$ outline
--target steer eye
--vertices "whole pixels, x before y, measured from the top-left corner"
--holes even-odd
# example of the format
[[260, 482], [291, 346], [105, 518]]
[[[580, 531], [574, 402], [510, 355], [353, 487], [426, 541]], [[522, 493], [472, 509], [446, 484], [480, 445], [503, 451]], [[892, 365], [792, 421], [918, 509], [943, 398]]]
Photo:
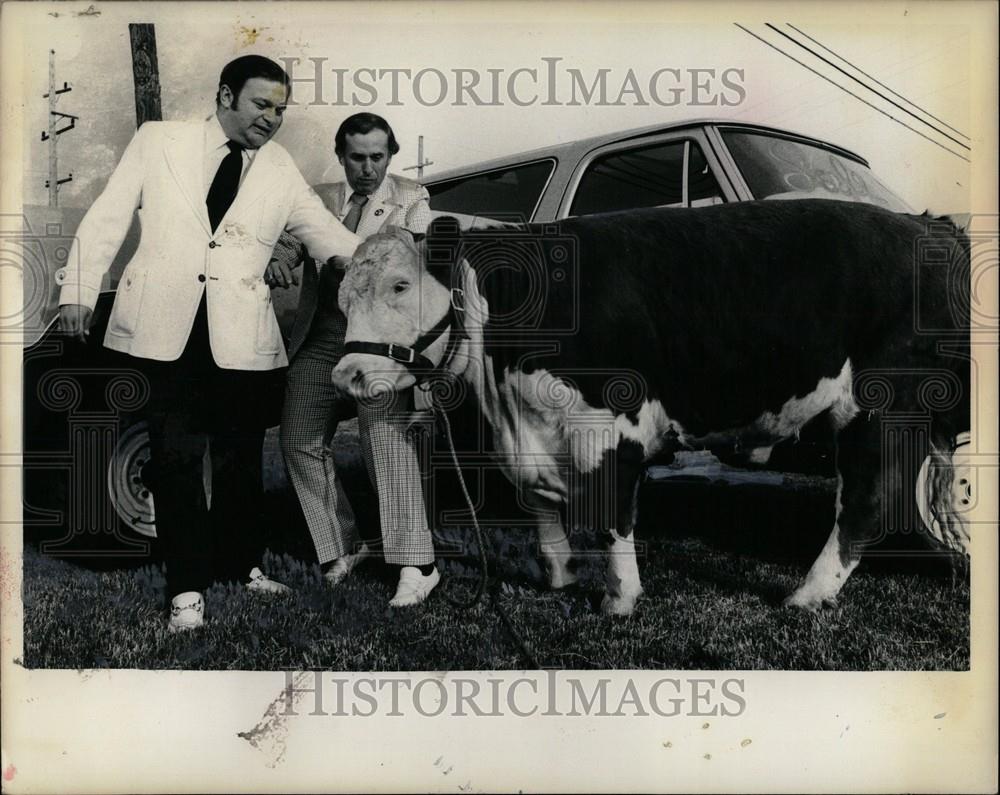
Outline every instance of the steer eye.
[[399, 294], [406, 291], [410, 287], [410, 283], [407, 281], [400, 281], [394, 284], [393, 289], [396, 294]]

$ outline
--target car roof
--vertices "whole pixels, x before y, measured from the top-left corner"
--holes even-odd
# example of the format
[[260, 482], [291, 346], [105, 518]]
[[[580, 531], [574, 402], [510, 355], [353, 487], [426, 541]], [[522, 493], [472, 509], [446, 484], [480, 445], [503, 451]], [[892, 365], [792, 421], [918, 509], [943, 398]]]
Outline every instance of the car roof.
[[835, 152], [869, 167], [867, 160], [850, 150], [813, 137], [785, 129], [757, 124], [720, 119], [703, 118], [667, 124], [656, 124], [555, 144], [449, 169], [427, 176], [421, 181], [426, 185], [536, 160], [552, 158], [558, 160], [565, 157], [580, 158], [590, 151], [610, 143], [622, 142], [662, 133], [695, 127], [715, 126], [791, 136]]

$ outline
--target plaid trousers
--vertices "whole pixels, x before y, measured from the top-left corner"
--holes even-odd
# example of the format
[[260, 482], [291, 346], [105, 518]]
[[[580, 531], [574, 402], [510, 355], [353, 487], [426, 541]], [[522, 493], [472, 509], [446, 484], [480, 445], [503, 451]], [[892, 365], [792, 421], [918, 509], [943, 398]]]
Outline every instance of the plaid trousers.
[[423, 566], [434, 561], [432, 536], [427, 522], [419, 462], [412, 437], [407, 432], [411, 393], [386, 397], [377, 403], [366, 401], [356, 403], [331, 384], [331, 372], [335, 363], [328, 358], [312, 358], [303, 350], [293, 360], [289, 368], [281, 428], [281, 444], [286, 466], [299, 499], [321, 564], [354, 551], [358, 535], [354, 514], [341, 483], [335, 473], [331, 443], [338, 423], [357, 411], [362, 452], [368, 474], [377, 493], [384, 555], [387, 564]]

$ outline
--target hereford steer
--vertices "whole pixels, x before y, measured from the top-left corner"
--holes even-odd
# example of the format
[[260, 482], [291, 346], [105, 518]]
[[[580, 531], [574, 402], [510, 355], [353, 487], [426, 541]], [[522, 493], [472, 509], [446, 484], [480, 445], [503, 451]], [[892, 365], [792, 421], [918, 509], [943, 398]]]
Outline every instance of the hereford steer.
[[[551, 224], [460, 232], [453, 219], [437, 219], [422, 242], [399, 230], [371, 238], [358, 249], [342, 283], [338, 300], [348, 319], [346, 354], [334, 371], [335, 383], [359, 397], [411, 386], [431, 370], [447, 371], [467, 381], [493, 431], [495, 455], [524, 498], [539, 514], [539, 539], [553, 588], [571, 584], [570, 549], [557, 509], [580, 496], [593, 506], [591, 521], [610, 547], [604, 612], [629, 615], [642, 592], [633, 541], [637, 487], [645, 461], [677, 450], [710, 449], [723, 459], [764, 463], [774, 443], [796, 436], [807, 422], [823, 414], [836, 433], [838, 484], [835, 525], [819, 556], [786, 604], [811, 610], [833, 603], [867, 544], [882, 533], [887, 488], [913, 489], [915, 446], [903, 456], [887, 427], [887, 417], [920, 417], [926, 453], [947, 461], [957, 433], [967, 429], [968, 360], [945, 349], [967, 341], [968, 309], [955, 297], [969, 294], [968, 242], [951, 224], [931, 217], [899, 215], [867, 205], [819, 200], [730, 204], [698, 209], [650, 209], [570, 219]], [[943, 508], [939, 517], [963, 541], [964, 531]]]

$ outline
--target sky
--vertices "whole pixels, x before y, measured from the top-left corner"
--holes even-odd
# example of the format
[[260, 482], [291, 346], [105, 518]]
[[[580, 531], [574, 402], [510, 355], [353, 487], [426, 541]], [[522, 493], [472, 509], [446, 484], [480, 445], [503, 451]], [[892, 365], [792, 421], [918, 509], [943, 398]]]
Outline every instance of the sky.
[[[673, 4], [463, 4], [133, 3], [96, 4], [97, 14], [79, 14], [86, 4], [21, 5], [24, 30], [24, 91], [25, 203], [45, 204], [48, 151], [39, 134], [47, 122], [48, 49], [56, 50], [56, 84], [67, 81], [74, 90], [60, 97], [58, 110], [79, 116], [75, 129], [59, 138], [60, 176], [72, 171], [74, 180], [61, 189], [60, 204], [85, 208], [99, 192], [135, 128], [128, 22], [151, 22], [156, 30], [164, 119], [200, 118], [212, 113], [219, 70], [229, 59], [249, 52], [300, 59], [293, 76], [310, 79], [318, 62], [323, 84], [300, 83], [277, 140], [290, 151], [309, 182], [336, 180], [343, 174], [332, 153], [332, 136], [340, 121], [360, 109], [387, 116], [403, 146], [389, 169], [398, 173], [417, 162], [417, 137], [425, 136], [426, 178], [446, 169], [541, 146], [644, 125], [710, 117], [769, 124], [828, 140], [865, 156], [878, 176], [918, 210], [969, 212], [969, 177], [977, 143], [971, 140], [971, 30], [956, 13], [947, 24], [912, 13], [873, 13], [832, 20], [821, 4], [781, 7], [797, 13], [753, 14], [755, 6], [712, 6], [714, 15]], [[858, 77], [863, 76], [803, 37], [803, 32], [938, 119], [934, 124], [952, 140], [862, 87], [765, 25], [769, 21]], [[569, 103], [573, 69], [588, 84], [606, 69], [607, 101]], [[457, 70], [478, 81], [479, 97], [492, 105], [456, 104]], [[864, 103], [750, 35], [755, 33], [861, 97]], [[394, 105], [390, 79], [363, 70], [401, 70]], [[508, 81], [517, 69], [536, 70], [541, 79], [537, 92], [530, 73], [518, 73], [509, 92]], [[632, 73], [636, 89], [612, 104]], [[926, 121], [934, 121], [898, 97], [882, 92]], [[556, 64], [556, 81], [544, 83], [548, 64]], [[649, 86], [654, 74], [661, 104], [653, 100]], [[493, 98], [487, 89], [495, 78], [501, 90]], [[337, 75], [342, 74], [346, 91], [337, 92]], [[358, 76], [375, 90], [357, 89]]]

